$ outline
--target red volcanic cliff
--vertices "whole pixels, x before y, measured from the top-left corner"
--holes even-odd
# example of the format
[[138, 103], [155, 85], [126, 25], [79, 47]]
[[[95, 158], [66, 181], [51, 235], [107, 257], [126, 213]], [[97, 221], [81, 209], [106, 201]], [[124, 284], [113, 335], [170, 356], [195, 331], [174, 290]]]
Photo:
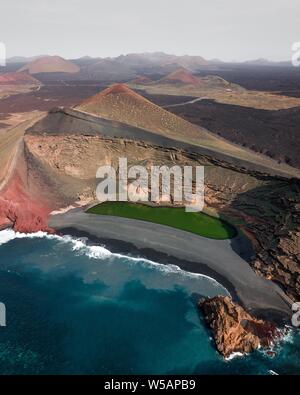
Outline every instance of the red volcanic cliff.
[[50, 212], [50, 209], [38, 202], [36, 198], [30, 197], [26, 192], [23, 184], [19, 175], [15, 175], [1, 193], [0, 200], [0, 229], [11, 225], [15, 231], [27, 233], [35, 232], [40, 230], [49, 232], [53, 231], [47, 226], [47, 218]]

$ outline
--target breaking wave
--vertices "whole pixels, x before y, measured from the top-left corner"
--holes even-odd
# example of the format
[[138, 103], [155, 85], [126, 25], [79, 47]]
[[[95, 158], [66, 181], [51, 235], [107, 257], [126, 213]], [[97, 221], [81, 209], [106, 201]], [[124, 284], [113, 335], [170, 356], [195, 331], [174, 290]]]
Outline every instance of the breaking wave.
[[[117, 253], [113, 253], [103, 246], [89, 245], [87, 238], [78, 238], [67, 235], [59, 236], [61, 235], [54, 235], [41, 231], [33, 233], [25, 233], [15, 232], [13, 229], [10, 228], [0, 231], [0, 246], [16, 239], [40, 239], [44, 238], [50, 240], [55, 240], [60, 243], [69, 244], [74, 252], [81, 255], [86, 255], [88, 258], [101, 260], [114, 257], [126, 259], [129, 264], [137, 264], [149, 267], [150, 265], [161, 272], [173, 274], [175, 273], [186, 277], [208, 279], [212, 287], [220, 287], [220, 283], [213, 278], [204, 274], [188, 272], [173, 264], [161, 264], [145, 258], [135, 257]], [[231, 294], [222, 286], [229, 296]]]

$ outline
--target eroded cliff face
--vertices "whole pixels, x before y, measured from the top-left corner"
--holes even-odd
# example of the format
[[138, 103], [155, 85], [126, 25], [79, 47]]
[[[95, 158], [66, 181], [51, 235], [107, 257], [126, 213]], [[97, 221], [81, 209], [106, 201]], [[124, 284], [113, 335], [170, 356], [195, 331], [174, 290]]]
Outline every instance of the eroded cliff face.
[[250, 315], [240, 306], [232, 302], [231, 298], [222, 296], [217, 296], [210, 299], [206, 299], [199, 302], [199, 307], [203, 313], [206, 321], [213, 333], [216, 346], [219, 352], [226, 358], [230, 356], [234, 353], [249, 353], [259, 348], [270, 348], [274, 341], [278, 340], [281, 336], [280, 332], [273, 323], [257, 319]]
[[282, 286], [289, 297], [295, 301], [299, 301], [300, 295], [300, 180], [290, 180], [288, 187], [282, 185], [270, 190], [269, 194], [265, 196], [265, 204], [268, 196], [268, 205], [272, 211], [272, 215], [264, 218], [261, 224], [248, 223], [246, 229], [255, 237], [254, 241], [256, 256], [251, 263], [254, 270], [265, 277], [278, 283]]
[[12, 190], [9, 190], [8, 195], [0, 198], [0, 229], [3, 229], [7, 227], [12, 227], [17, 232], [26, 233], [30, 233], [39, 231], [43, 231], [52, 233], [52, 230], [48, 227], [47, 222], [49, 211], [43, 207], [29, 199], [26, 195], [19, 196], [16, 200], [15, 195], [11, 201], [11, 196]]
[[128, 167], [138, 164], [142, 165], [149, 169], [153, 165], [163, 165], [170, 166], [177, 165], [205, 165], [205, 183], [207, 191], [206, 196], [208, 205], [217, 208], [222, 208], [229, 204], [238, 193], [246, 193], [250, 190], [264, 185], [265, 181], [256, 177], [244, 170], [238, 171], [231, 165], [212, 159], [207, 156], [195, 154], [189, 154], [181, 150], [164, 148], [146, 143], [132, 141], [124, 139], [111, 139], [94, 136], [71, 136], [65, 135], [59, 136], [25, 135], [25, 154], [31, 179], [41, 178], [47, 181], [52, 192], [62, 199], [69, 203], [79, 198], [81, 193], [85, 190], [86, 199], [95, 199], [96, 173], [99, 166], [111, 165], [118, 170], [119, 158], [124, 157], [128, 159]]
[[28, 186], [26, 174], [26, 168], [22, 168], [23, 161], [21, 157], [18, 164], [11, 177], [1, 192], [0, 199], [0, 229], [4, 228], [8, 226], [13, 227], [15, 231], [20, 232], [28, 233], [40, 231], [51, 232], [53, 231], [47, 226], [48, 216], [51, 210], [45, 200], [34, 186], [31, 190]]

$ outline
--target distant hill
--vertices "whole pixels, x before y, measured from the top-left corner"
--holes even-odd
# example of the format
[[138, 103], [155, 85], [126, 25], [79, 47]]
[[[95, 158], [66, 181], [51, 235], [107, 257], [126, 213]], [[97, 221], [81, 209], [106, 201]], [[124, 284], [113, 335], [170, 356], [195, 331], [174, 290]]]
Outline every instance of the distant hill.
[[85, 66], [81, 68], [81, 70], [79, 74], [82, 79], [90, 79], [104, 81], [113, 81], [111, 82], [128, 80], [134, 78], [136, 75], [136, 73], [130, 66], [126, 65], [120, 64], [113, 59], [109, 58], [104, 59], [99, 59], [95, 62], [88, 61]]
[[149, 83], [145, 83], [141, 82], [137, 83], [130, 82], [129, 85], [131, 88], [145, 91], [149, 95], [163, 95], [186, 96], [202, 99], [210, 99], [222, 103], [241, 106], [251, 108], [270, 110], [277, 110], [295, 107], [299, 107], [300, 103], [300, 98], [261, 91], [256, 91], [248, 90], [242, 86], [231, 82], [217, 75], [213, 75], [209, 74], [204, 76], [198, 76], [196, 84], [190, 83], [193, 79], [190, 72], [177, 72], [168, 74], [164, 77]]
[[10, 73], [6, 73], [0, 74], [0, 85], [39, 85], [42, 83], [41, 82], [27, 73], [25, 72], [8, 72]]
[[142, 75], [138, 75], [136, 78], [131, 81], [129, 81], [133, 84], [144, 84], [151, 83], [152, 81], [152, 79], [146, 76]]
[[149, 52], [151, 53], [130, 54], [124, 55], [114, 58], [115, 61], [121, 64], [125, 64], [126, 65], [134, 68], [149, 67], [155, 68], [156, 67], [169, 68], [173, 68], [183, 67], [193, 71], [198, 69], [202, 66], [211, 64], [201, 56], [195, 56], [185, 55], [181, 56], [163, 53], [164, 52]]
[[244, 64], [255, 65], [271, 65], [276, 62], [269, 61], [268, 59], [263, 58], [259, 58], [257, 59], [249, 60], [244, 62]]
[[203, 58], [204, 57], [198, 56], [192, 56], [188, 55], [180, 56], [170, 55], [168, 60], [163, 64], [163, 66], [172, 65], [172, 64], [181, 67], [188, 69], [192, 71], [196, 71], [197, 70], [203, 66], [207, 66], [211, 63]]
[[85, 67], [98, 62], [102, 59], [100, 58], [95, 58], [88, 56], [84, 56], [76, 59], [68, 59], [74, 64], [75, 64], [80, 67], [80, 68]]
[[197, 85], [195, 86], [201, 85], [201, 81], [191, 73], [191, 72], [184, 68], [181, 68], [171, 73], [159, 80], [159, 82], [168, 83], [175, 83], [186, 84]]
[[39, 58], [30, 62], [21, 68], [19, 71], [26, 71], [30, 74], [51, 73], [76, 73], [80, 70], [79, 66], [78, 66], [73, 63], [58, 56], [48, 56]]

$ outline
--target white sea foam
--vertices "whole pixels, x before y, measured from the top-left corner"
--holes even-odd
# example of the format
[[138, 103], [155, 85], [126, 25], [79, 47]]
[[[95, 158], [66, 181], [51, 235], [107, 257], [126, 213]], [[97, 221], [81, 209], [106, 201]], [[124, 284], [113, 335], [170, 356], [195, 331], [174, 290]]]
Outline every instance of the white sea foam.
[[37, 239], [45, 238], [49, 240], [56, 240], [61, 243], [65, 243], [71, 245], [72, 250], [78, 254], [85, 255], [91, 259], [105, 259], [113, 257], [126, 259], [129, 264], [133, 264], [137, 263], [141, 265], [150, 266], [154, 267], [161, 272], [165, 274], [172, 274], [177, 273], [180, 275], [191, 278], [205, 278], [209, 280], [211, 286], [219, 288], [220, 284], [214, 279], [204, 274], [194, 273], [185, 271], [176, 265], [170, 264], [167, 265], [158, 263], [151, 260], [139, 257], [133, 257], [117, 253], [113, 253], [103, 246], [91, 245], [87, 245], [87, 238], [78, 238], [67, 235], [62, 236], [49, 234], [41, 231], [33, 233], [24, 233], [16, 232], [11, 229], [6, 229], [0, 232], [0, 245], [5, 244], [15, 239], [21, 239], [26, 238], [30, 239], [39, 238]]
[[28, 234], [16, 232], [11, 229], [7, 229], [0, 231], [0, 245], [5, 244], [11, 241], [11, 240], [23, 238], [41, 238], [46, 237], [49, 235], [46, 233], [41, 231], [34, 233]]
[[285, 332], [282, 340], [283, 340], [284, 343], [290, 343], [290, 344], [294, 343], [295, 328], [286, 325], [285, 328]]
[[278, 339], [272, 342], [270, 346], [266, 349], [267, 348], [260, 348], [260, 351], [265, 357], [272, 358], [280, 353], [284, 347], [285, 344], [288, 343], [292, 344], [294, 343], [294, 339], [295, 331], [293, 327], [286, 325], [281, 329], [278, 330], [282, 333], [281, 334]]
[[246, 355], [247, 354], [244, 354], [240, 352], [235, 352], [231, 353], [228, 357], [225, 358], [226, 361], [229, 361], [233, 359], [238, 357], [242, 357]]

